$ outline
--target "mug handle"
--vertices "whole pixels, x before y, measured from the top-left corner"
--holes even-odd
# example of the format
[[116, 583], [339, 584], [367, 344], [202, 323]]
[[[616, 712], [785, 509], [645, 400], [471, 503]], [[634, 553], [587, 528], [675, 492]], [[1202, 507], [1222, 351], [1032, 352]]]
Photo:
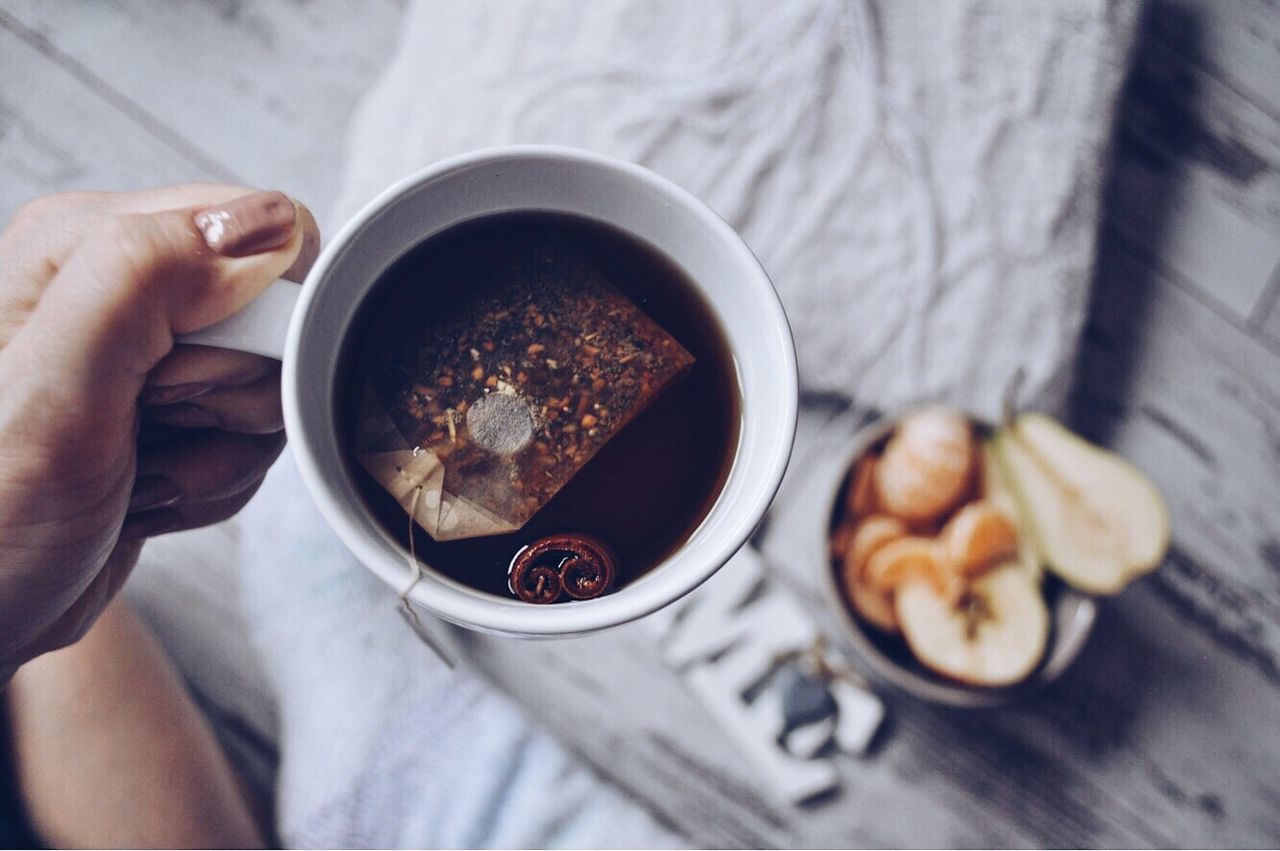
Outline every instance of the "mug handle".
[[176, 343], [203, 345], [251, 353], [282, 360], [291, 317], [302, 288], [300, 284], [282, 279], [277, 279], [253, 301], [236, 313], [217, 323], [194, 332], [176, 336]]

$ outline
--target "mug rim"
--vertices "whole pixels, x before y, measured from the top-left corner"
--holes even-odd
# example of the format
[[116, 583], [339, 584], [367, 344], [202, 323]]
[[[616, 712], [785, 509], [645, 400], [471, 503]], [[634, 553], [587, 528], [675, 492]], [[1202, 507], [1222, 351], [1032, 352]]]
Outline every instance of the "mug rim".
[[[701, 200], [673, 182], [640, 165], [583, 149], [554, 145], [509, 145], [480, 149], [441, 160], [400, 179], [369, 201], [339, 229], [310, 270], [290, 322], [285, 344], [282, 375], [284, 419], [303, 481], [325, 520], [362, 565], [399, 590], [412, 578], [408, 557], [394, 561], [363, 530], [319, 462], [329, 454], [313, 440], [300, 412], [300, 348], [306, 338], [305, 320], [330, 270], [366, 229], [399, 200], [418, 190], [423, 184], [461, 170], [509, 161], [540, 160], [574, 163], [623, 174], [695, 217], [714, 237], [722, 253], [742, 275], [740, 286], [754, 290], [783, 362], [776, 365], [779, 391], [768, 411], [760, 448], [768, 463], [741, 470], [748, 407], [744, 398], [742, 426], [730, 471], [698, 529], [731, 509], [746, 519], [703, 546], [709, 551], [696, 563], [680, 560], [687, 546], [683, 544], [659, 566], [616, 593], [592, 600], [567, 602], [548, 607], [504, 599], [453, 583], [424, 564], [433, 582], [416, 582], [407, 595], [417, 606], [447, 620], [483, 632], [534, 637], [561, 637], [598, 631], [638, 619], [686, 595], [721, 568], [743, 546], [772, 503], [790, 461], [798, 415], [798, 374], [792, 332], [780, 299], [764, 268], [739, 234]], [[745, 478], [753, 484], [740, 500], [726, 505], [721, 499], [732, 483]], [[696, 280], [719, 320], [722, 311]]]

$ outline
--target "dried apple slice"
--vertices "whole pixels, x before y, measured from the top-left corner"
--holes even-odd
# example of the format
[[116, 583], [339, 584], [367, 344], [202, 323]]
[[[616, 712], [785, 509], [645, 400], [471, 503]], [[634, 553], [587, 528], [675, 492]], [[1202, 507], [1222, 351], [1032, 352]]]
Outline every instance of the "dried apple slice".
[[1045, 653], [1049, 629], [1049, 615], [1038, 586], [1024, 571], [1011, 563], [994, 568], [971, 582], [954, 600], [939, 592], [930, 581], [913, 578], [902, 583], [893, 595], [896, 620], [910, 648], [921, 663], [944, 676], [975, 686], [992, 687], [1013, 685], [1033, 673]]

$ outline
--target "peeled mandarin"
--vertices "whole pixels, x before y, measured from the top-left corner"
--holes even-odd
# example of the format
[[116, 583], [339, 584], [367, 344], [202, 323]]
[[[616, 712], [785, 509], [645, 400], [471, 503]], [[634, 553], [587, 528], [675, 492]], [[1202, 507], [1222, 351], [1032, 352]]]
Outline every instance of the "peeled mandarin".
[[976, 451], [970, 422], [961, 413], [941, 408], [930, 408], [911, 414], [902, 420], [875, 467], [875, 495], [881, 510], [914, 522], [928, 522], [936, 519], [953, 507], [964, 495], [971, 481]]
[[854, 468], [846, 495], [846, 512], [854, 518], [865, 517], [875, 511], [875, 468], [877, 459], [875, 455], [866, 455], [858, 461]]
[[847, 521], [842, 521], [831, 533], [829, 540], [830, 552], [831, 557], [835, 559], [844, 559], [854, 535], [855, 526]]
[[908, 536], [887, 543], [870, 556], [865, 569], [865, 581], [874, 588], [889, 592], [908, 579], [921, 578], [929, 581], [941, 592], [947, 592], [953, 583], [954, 576], [948, 568], [941, 548], [934, 539], [915, 536]]
[[963, 506], [948, 522], [940, 537], [948, 557], [956, 571], [965, 576], [975, 575], [1000, 561], [1012, 558], [1018, 554], [1018, 530], [1006, 514], [989, 501], [979, 500]]
[[903, 418], [898, 425], [896, 435], [900, 442], [923, 460], [934, 465], [945, 465], [963, 456], [971, 456], [962, 463], [966, 468], [970, 465], [973, 452], [972, 430], [968, 418], [960, 412], [945, 408], [934, 407], [916, 411]]
[[865, 582], [858, 581], [848, 585], [846, 589], [846, 595], [855, 612], [865, 621], [873, 626], [886, 632], [895, 633], [899, 631], [891, 594], [874, 588]]
[[881, 515], [873, 515], [861, 521], [857, 526], [846, 552], [844, 567], [846, 582], [850, 583], [864, 581], [866, 574], [866, 564], [873, 554], [888, 543], [906, 536], [908, 531], [904, 523], [899, 519]]

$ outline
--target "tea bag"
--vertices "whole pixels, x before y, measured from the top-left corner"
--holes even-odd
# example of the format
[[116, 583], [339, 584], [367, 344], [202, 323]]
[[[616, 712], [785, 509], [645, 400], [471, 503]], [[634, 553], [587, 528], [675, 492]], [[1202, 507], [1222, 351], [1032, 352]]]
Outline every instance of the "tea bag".
[[693, 363], [694, 357], [608, 281], [579, 253], [562, 245], [534, 243], [516, 251], [493, 280], [478, 282], [477, 296], [437, 316], [424, 308], [421, 325], [411, 316], [413, 331], [386, 348], [387, 354], [369, 366], [354, 441], [359, 462], [436, 541], [444, 541], [517, 531], [573, 477], [605, 444]]

